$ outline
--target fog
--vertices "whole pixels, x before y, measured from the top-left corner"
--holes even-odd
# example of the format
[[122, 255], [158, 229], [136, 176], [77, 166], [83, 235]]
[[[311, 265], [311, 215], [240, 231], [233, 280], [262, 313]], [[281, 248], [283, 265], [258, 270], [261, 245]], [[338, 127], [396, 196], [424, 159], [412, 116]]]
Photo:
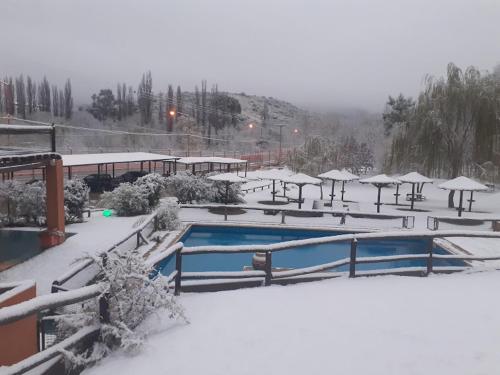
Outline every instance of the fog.
[[481, 69], [492, 69], [500, 60], [500, 0], [345, 0], [257, 0], [247, 1], [225, 0], [149, 0], [141, 1], [119, 0], [1, 0], [0, 76], [30, 74], [38, 81], [45, 73], [51, 82], [61, 85], [67, 77], [71, 77], [76, 103], [87, 103], [91, 94], [101, 88], [115, 88], [117, 82], [125, 82], [136, 87], [143, 71], [152, 70], [154, 91], [165, 91], [167, 83], [180, 84], [184, 90], [191, 90], [203, 79], [219, 84], [220, 90], [277, 97], [299, 105], [326, 108], [359, 107], [380, 112], [389, 94], [417, 95], [426, 74], [443, 75], [450, 60], [462, 67], [474, 65]]

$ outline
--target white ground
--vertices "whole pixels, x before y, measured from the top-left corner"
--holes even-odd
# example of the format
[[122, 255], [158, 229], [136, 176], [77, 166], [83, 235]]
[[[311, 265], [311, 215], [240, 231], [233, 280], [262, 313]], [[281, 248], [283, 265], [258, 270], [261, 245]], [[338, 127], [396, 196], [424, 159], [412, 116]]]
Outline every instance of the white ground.
[[[495, 374], [500, 367], [500, 313], [500, 301], [497, 297], [500, 280], [500, 272], [446, 275], [417, 278], [391, 276], [354, 279], [340, 279], [283, 287], [276, 286], [206, 294], [181, 295], [180, 301], [185, 307], [191, 323], [187, 325], [181, 324], [150, 335], [141, 354], [133, 357], [118, 353], [85, 372], [86, 375], [116, 374], [129, 375], [150, 373], [193, 374], [327, 374], [439, 374], [444, 375]], [[163, 327], [161, 323], [151, 320], [149, 326]]]
[[28, 260], [0, 273], [0, 283], [29, 279], [33, 279], [37, 281], [37, 288], [38, 294], [42, 294], [50, 292], [50, 286], [53, 280], [68, 270], [73, 262], [77, 259], [88, 254], [94, 254], [105, 250], [127, 234], [133, 230], [134, 225], [141, 217], [104, 217], [101, 212], [92, 213], [90, 220], [85, 217], [86, 223], [68, 225], [65, 231], [76, 234], [68, 238], [63, 244], [46, 250], [39, 255]]

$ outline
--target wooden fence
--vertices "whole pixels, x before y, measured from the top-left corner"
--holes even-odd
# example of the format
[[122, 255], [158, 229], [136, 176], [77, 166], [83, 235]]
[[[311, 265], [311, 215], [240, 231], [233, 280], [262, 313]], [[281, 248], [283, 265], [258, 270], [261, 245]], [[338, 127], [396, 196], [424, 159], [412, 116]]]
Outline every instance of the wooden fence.
[[100, 330], [100, 324], [86, 327], [66, 337], [59, 337], [59, 341], [47, 348], [43, 343], [45, 335], [42, 322], [46, 316], [55, 316], [57, 309], [87, 302], [97, 299], [96, 307], [102, 323], [109, 319], [108, 304], [105, 297], [101, 295], [103, 287], [100, 283], [74, 290], [39, 296], [27, 301], [0, 309], [0, 326], [9, 324], [33, 315], [37, 316], [39, 331], [38, 342], [42, 341], [39, 352], [13, 365], [3, 367], [1, 373], [12, 375], [24, 374], [44, 364], [43, 370], [35, 371], [40, 374], [65, 373], [70, 370], [65, 363], [61, 350], [70, 350], [81, 353], [92, 346], [99, 338]]
[[[156, 211], [145, 218], [145, 220], [134, 230], [111, 246], [100, 253], [100, 256], [105, 256], [109, 253], [114, 251], [122, 245], [134, 237], [136, 238], [135, 247], [136, 249], [142, 245], [150, 243], [147, 239], [150, 235], [158, 229], [157, 213]], [[53, 293], [60, 291], [65, 291], [69, 289], [65, 285], [65, 284], [86, 269], [90, 267], [94, 262], [90, 259], [80, 262], [63, 274], [54, 280], [52, 284], [51, 291]], [[151, 231], [147, 233], [149, 226]]]
[[243, 205], [204, 204], [182, 204], [181, 208], [204, 209], [215, 209], [222, 210], [224, 217], [224, 221], [227, 221], [231, 211], [237, 209], [253, 211], [262, 211], [265, 213], [276, 215], [280, 213], [281, 220], [281, 224], [286, 224], [286, 219], [287, 215], [296, 217], [300, 215], [315, 217], [319, 214], [324, 215], [332, 215], [332, 217], [340, 217], [339, 225], [345, 225], [347, 217], [354, 218], [377, 219], [390, 219], [401, 220], [401, 228], [410, 229], [414, 227], [415, 217], [411, 215], [401, 215], [378, 213], [361, 212], [357, 211], [330, 210], [314, 209], [310, 210], [302, 209], [285, 208], [275, 205], [261, 205], [257, 206]]
[[[179, 294], [181, 290], [187, 292], [200, 292], [232, 289], [245, 287], [278, 284], [286, 284], [346, 276], [352, 277], [390, 274], [427, 276], [432, 273], [449, 273], [470, 269], [470, 261], [487, 261], [500, 260], [500, 256], [485, 256], [450, 254], [435, 254], [434, 249], [434, 239], [447, 237], [500, 238], [500, 233], [471, 231], [466, 232], [452, 231], [441, 231], [431, 232], [425, 231], [405, 232], [393, 232], [348, 234], [263, 245], [183, 247], [181, 242], [165, 251], [164, 256], [160, 254], [151, 262], [157, 266], [166, 261], [175, 254], [175, 270], [169, 277], [175, 280], [175, 293]], [[336, 243], [348, 243], [350, 247], [349, 257], [331, 262], [308, 267], [286, 270], [279, 270], [273, 269], [272, 256], [274, 252], [297, 248], [304, 246]], [[261, 253], [265, 258], [264, 270], [221, 272], [182, 272], [182, 257], [203, 254], [233, 254], [235, 253]], [[410, 254], [369, 257], [358, 257], [357, 252], [359, 241], [378, 240], [390, 240], [393, 239], [417, 239], [426, 240], [425, 254]], [[366, 264], [394, 262], [404, 260], [425, 260], [425, 267], [384, 268], [368, 271], [357, 270], [357, 265]], [[435, 266], [435, 260], [464, 261], [464, 266]], [[334, 272], [342, 266], [348, 266], [348, 272]]]

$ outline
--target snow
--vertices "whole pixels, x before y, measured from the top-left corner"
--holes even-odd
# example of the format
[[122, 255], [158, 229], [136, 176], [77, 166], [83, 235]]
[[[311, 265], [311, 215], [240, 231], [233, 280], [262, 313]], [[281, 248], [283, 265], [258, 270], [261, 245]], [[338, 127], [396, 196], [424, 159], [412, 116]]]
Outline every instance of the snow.
[[404, 183], [410, 183], [414, 184], [425, 183], [431, 183], [434, 181], [433, 180], [416, 172], [411, 172], [399, 177], [398, 176], [398, 180]]
[[31, 131], [34, 133], [37, 132], [50, 132], [53, 130], [53, 126], [35, 125], [27, 125], [11, 124], [7, 125], [3, 124], [0, 124], [0, 130], [6, 130], [13, 133], [16, 131], [24, 132]]
[[[52, 281], [72, 266], [75, 260], [89, 254], [96, 254], [105, 250], [129, 233], [136, 229], [134, 224], [143, 217], [139, 216], [133, 217], [105, 217], [99, 212], [94, 212], [86, 222], [66, 226], [67, 233], [77, 233], [67, 238], [63, 244], [46, 250], [40, 254], [4, 271], [0, 272], [0, 282], [9, 282], [27, 279], [34, 279], [37, 283], [38, 293], [49, 293]], [[135, 244], [136, 239], [130, 239], [130, 244]]]
[[176, 161], [179, 163], [189, 165], [194, 164], [209, 163], [232, 164], [244, 164], [248, 162], [245, 160], [232, 158], [218, 157], [185, 157], [178, 160]]
[[340, 171], [348, 177], [350, 177], [351, 180], [358, 180], [359, 178], [360, 177], [356, 175], [351, 173], [345, 169], [343, 169]]
[[[12, 297], [25, 291], [31, 288], [36, 285], [34, 280], [22, 280], [24, 281], [5, 283], [0, 283], [0, 304], [4, 303], [6, 301]], [[2, 293], [1, 291], [5, 291]]]
[[142, 152], [126, 152], [124, 153], [108, 153], [86, 154], [78, 154], [62, 155], [63, 166], [67, 167], [72, 166], [93, 165], [98, 164], [119, 163], [149, 161], [171, 161], [177, 159], [177, 157], [167, 155]]
[[449, 190], [475, 191], [484, 191], [488, 190], [488, 187], [473, 180], [464, 176], [461, 176], [445, 182], [440, 184], [438, 188]]
[[161, 373], [186, 374], [251, 374], [260, 373], [297, 375], [330, 373], [349, 374], [434, 374], [449, 375], [494, 374], [500, 367], [498, 349], [500, 345], [500, 300], [495, 298], [500, 280], [499, 271], [470, 274], [436, 275], [424, 278], [389, 276], [349, 279], [342, 277], [331, 280], [282, 287], [275, 286], [205, 294], [185, 294], [180, 297], [190, 320], [190, 324], [170, 327], [148, 337], [142, 353], [136, 356], [115, 353], [96, 366], [85, 371], [84, 375]]
[[212, 175], [214, 176], [209, 176], [208, 179], [214, 181], [220, 181], [232, 183], [242, 183], [247, 181], [247, 179], [239, 176], [233, 173], [221, 173], [223, 174]]
[[289, 176], [283, 178], [282, 181], [293, 184], [300, 185], [310, 184], [317, 185], [321, 183], [322, 182], [320, 179], [312, 177], [302, 173], [300, 173]]
[[402, 182], [397, 179], [391, 178], [384, 174], [381, 174], [367, 178], [359, 180], [360, 183], [364, 183], [364, 184], [368, 183], [373, 184], [399, 184]]
[[255, 172], [257, 176], [262, 179], [271, 180], [282, 180], [287, 178], [293, 174], [292, 172], [291, 172], [287, 169], [270, 169], [266, 170], [259, 170]]
[[324, 179], [328, 179], [338, 181], [351, 181], [357, 178], [357, 176], [351, 174], [346, 171], [341, 171], [334, 169], [327, 172], [321, 174], [317, 176]]
[[94, 284], [89, 286], [84, 287], [71, 291], [49, 294], [44, 295], [13, 305], [0, 309], [0, 322], [4, 324], [21, 319], [32, 314], [51, 308], [55, 308], [74, 303], [97, 296], [103, 291], [103, 285], [99, 284]]

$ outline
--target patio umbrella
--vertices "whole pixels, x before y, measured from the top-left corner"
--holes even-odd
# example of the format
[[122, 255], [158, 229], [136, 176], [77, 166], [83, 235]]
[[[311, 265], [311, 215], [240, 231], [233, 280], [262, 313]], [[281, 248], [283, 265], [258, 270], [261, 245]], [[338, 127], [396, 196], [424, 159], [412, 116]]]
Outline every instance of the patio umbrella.
[[418, 185], [426, 183], [433, 183], [433, 180], [416, 172], [411, 172], [409, 173], [404, 175], [398, 178], [402, 183], [409, 183], [412, 185], [411, 210], [414, 210], [415, 194], [415, 185]]
[[478, 191], [484, 191], [488, 190], [488, 187], [473, 180], [464, 176], [461, 176], [454, 179], [445, 182], [437, 186], [442, 189], [449, 190], [456, 190], [460, 191], [459, 206], [458, 211], [458, 215], [460, 218], [463, 210], [464, 212], [463, 203], [463, 191], [470, 191], [469, 208], [469, 212], [471, 211], [473, 199], [473, 192]]
[[299, 210], [301, 208], [302, 200], [302, 189], [304, 185], [310, 184], [317, 185], [321, 184], [321, 180], [317, 178], [312, 177], [302, 173], [298, 173], [291, 176], [285, 177], [282, 181], [289, 183], [296, 184], [299, 188], [299, 193], [298, 206]]
[[333, 201], [335, 194], [334, 192], [335, 188], [335, 181], [342, 181], [342, 187], [341, 194], [342, 192], [341, 200], [344, 201], [345, 183], [347, 181], [351, 181], [360, 178], [357, 176], [352, 174], [345, 170], [340, 171], [335, 169], [318, 175], [319, 178], [331, 180], [332, 182], [332, 188], [330, 196], [331, 197], [330, 202], [333, 206]]
[[276, 190], [276, 181], [283, 181], [284, 178], [289, 177], [292, 173], [285, 169], [269, 169], [271, 170], [267, 170], [257, 171], [256, 174], [259, 178], [268, 180], [272, 180], [273, 184], [273, 189], [271, 193], [272, 195], [272, 201], [275, 202], [275, 197], [277, 193]]
[[234, 183], [242, 183], [247, 181], [247, 179], [239, 176], [233, 173], [223, 173], [218, 175], [210, 176], [209, 175], [208, 180], [225, 182], [226, 187], [225, 198], [225, 204], [228, 204], [228, 200], [229, 186]]
[[392, 184], [397, 184], [395, 185], [402, 183], [398, 180], [390, 177], [384, 174], [380, 174], [372, 177], [360, 180], [359, 182], [365, 184], [371, 184], [376, 187], [377, 187], [378, 190], [377, 201], [375, 204], [377, 207], [377, 213], [381, 212], [380, 211], [380, 207], [382, 203], [380, 203], [381, 197], [381, 190], [382, 188]]

